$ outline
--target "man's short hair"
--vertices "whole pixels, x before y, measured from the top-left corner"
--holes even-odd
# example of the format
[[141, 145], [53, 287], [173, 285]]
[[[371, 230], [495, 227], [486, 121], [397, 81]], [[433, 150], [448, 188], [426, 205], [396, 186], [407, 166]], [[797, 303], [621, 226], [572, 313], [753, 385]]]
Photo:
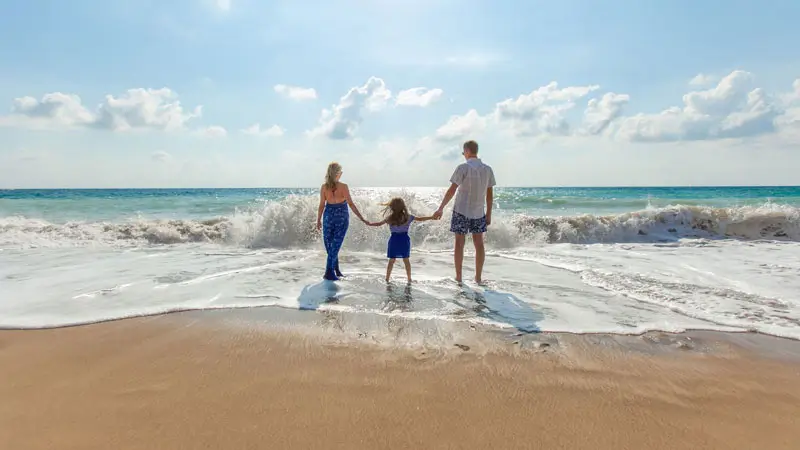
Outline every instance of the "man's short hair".
[[472, 154], [477, 155], [479, 146], [477, 142], [473, 140], [469, 140], [463, 144], [463, 149], [467, 150], [468, 152]]

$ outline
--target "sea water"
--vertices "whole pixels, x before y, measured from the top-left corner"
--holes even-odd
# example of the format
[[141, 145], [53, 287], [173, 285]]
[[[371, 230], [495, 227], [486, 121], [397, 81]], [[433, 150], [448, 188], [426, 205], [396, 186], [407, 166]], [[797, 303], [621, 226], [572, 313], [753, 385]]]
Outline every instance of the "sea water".
[[[322, 281], [326, 253], [315, 225], [319, 192], [307, 189], [0, 190], [0, 328], [41, 328], [80, 324], [175, 311], [232, 308], [258, 308], [259, 312], [295, 310], [312, 315], [331, 310], [363, 318], [379, 317], [438, 324], [464, 323], [501, 330], [636, 334], [651, 330], [678, 331], [690, 329], [749, 331], [800, 339], [800, 187], [683, 188], [497, 188], [493, 221], [486, 236], [487, 258], [483, 284], [454, 282], [448, 210], [443, 220], [414, 224], [410, 230], [414, 283], [406, 287], [403, 270], [397, 270], [392, 285], [384, 282], [388, 228], [366, 227], [353, 215], [340, 258], [345, 278], [336, 282]], [[432, 214], [444, 193], [444, 188], [378, 188], [353, 190], [355, 204], [369, 220], [380, 218], [381, 204], [394, 196], [404, 197], [413, 215]], [[473, 276], [473, 262], [470, 242], [465, 260], [465, 280]]]

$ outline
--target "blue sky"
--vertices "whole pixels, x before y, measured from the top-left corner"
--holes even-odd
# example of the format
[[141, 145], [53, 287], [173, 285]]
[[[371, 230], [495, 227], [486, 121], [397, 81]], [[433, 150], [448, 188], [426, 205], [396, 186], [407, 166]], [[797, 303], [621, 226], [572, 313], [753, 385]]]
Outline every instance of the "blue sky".
[[252, 0], [112, 0], [104, 1], [7, 0], [0, 5], [0, 160], [0, 187], [287, 186], [317, 185], [328, 161], [339, 160], [352, 184], [384, 186], [445, 185], [464, 139], [479, 139], [483, 159], [495, 168], [500, 185], [800, 184], [800, 68], [796, 47], [800, 34], [794, 22], [800, 15], [799, 2], [690, 1], [648, 2], [421, 0], [260, 1]]

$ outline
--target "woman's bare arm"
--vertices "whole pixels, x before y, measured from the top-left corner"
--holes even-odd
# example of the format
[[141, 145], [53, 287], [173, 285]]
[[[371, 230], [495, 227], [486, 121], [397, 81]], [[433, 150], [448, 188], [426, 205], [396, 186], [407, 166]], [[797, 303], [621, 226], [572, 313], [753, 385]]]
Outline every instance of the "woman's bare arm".
[[321, 227], [321, 221], [325, 205], [324, 187], [323, 185], [320, 189], [320, 197], [318, 209], [317, 226], [318, 229], [322, 228]]
[[347, 201], [349, 206], [353, 211], [354, 214], [363, 222], [368, 223], [363, 217], [357, 207], [353, 201], [350, 193], [349, 188], [346, 184], [342, 183], [342, 187], [344, 188], [346, 201]]

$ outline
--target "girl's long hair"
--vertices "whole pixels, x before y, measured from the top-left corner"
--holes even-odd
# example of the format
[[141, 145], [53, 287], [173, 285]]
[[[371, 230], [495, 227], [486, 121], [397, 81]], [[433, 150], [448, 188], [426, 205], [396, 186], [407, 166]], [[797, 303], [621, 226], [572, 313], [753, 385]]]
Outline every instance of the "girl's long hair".
[[389, 202], [384, 204], [385, 207], [384, 212], [384, 217], [386, 217], [386, 221], [389, 225], [398, 226], [404, 225], [408, 222], [410, 215], [403, 199], [398, 197], [393, 199]]
[[325, 187], [335, 192], [336, 186], [336, 177], [342, 172], [342, 168], [340, 164], [336, 162], [331, 162], [328, 166], [325, 177]]

